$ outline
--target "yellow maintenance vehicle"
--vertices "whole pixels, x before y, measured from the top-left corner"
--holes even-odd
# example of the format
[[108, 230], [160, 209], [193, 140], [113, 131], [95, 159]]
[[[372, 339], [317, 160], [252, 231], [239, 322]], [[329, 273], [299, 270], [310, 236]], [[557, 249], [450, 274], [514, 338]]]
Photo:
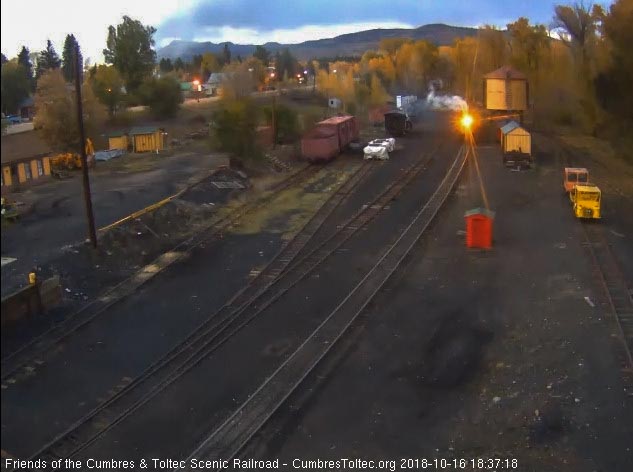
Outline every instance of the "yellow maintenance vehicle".
[[572, 203], [575, 217], [587, 219], [601, 219], [601, 191], [595, 184], [585, 183], [577, 183], [572, 189], [569, 194], [570, 199]]
[[[65, 170], [82, 169], [81, 155], [74, 153], [61, 153], [51, 157], [51, 164], [54, 169], [59, 170]], [[95, 150], [92, 141], [87, 137], [86, 142], [85, 149], [87, 157], [88, 167], [93, 167], [95, 162], [94, 157]]]
[[569, 193], [577, 185], [583, 185], [589, 182], [589, 173], [586, 168], [574, 167], [565, 167], [564, 172], [563, 185], [565, 192]]

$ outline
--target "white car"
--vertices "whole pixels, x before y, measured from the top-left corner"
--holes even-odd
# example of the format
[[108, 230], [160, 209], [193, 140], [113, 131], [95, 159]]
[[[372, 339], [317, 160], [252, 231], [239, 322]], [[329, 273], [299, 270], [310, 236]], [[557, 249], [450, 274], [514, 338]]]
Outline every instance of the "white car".
[[383, 139], [375, 139], [369, 142], [368, 145], [371, 146], [384, 146], [387, 150], [389, 152], [393, 152], [395, 148], [395, 139], [393, 138], [387, 138]]
[[387, 147], [381, 144], [371, 144], [371, 143], [363, 149], [364, 155], [364, 159], [369, 159], [388, 160], [389, 158]]

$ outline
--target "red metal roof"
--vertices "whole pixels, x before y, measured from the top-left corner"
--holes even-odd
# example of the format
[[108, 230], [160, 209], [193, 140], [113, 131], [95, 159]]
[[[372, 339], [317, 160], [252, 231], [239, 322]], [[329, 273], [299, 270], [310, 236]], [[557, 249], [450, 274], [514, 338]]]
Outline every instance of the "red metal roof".
[[482, 76], [487, 79], [504, 79], [527, 80], [526, 75], [519, 71], [509, 66], [503, 66], [498, 69]]
[[340, 116], [332, 117], [317, 123], [317, 125], [336, 125], [350, 120], [354, 118], [354, 117], [350, 115], [346, 115], [344, 116]]

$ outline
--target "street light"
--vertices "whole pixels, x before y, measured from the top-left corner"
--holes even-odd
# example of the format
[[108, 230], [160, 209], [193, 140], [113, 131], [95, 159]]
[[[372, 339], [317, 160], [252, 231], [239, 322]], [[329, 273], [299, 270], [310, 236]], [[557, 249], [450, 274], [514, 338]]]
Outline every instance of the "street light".
[[200, 80], [196, 79], [194, 81], [193, 79], [194, 90], [196, 97], [198, 104], [199, 102], [199, 93], [201, 90]]

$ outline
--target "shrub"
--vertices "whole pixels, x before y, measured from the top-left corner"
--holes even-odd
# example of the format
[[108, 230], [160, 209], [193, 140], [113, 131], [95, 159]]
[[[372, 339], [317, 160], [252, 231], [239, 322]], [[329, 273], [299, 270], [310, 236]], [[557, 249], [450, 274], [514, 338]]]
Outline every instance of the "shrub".
[[256, 144], [256, 130], [258, 123], [258, 116], [257, 109], [249, 98], [236, 100], [222, 100], [218, 108], [213, 114], [212, 134], [219, 149], [239, 157], [246, 158], [258, 158], [261, 154]]
[[[275, 124], [276, 132], [275, 143], [290, 143], [296, 140], [299, 135], [299, 124], [296, 111], [284, 105], [277, 105], [275, 108]], [[264, 114], [268, 124], [272, 125], [272, 108], [267, 106], [264, 110]]]
[[138, 94], [141, 102], [149, 107], [153, 115], [158, 118], [170, 118], [176, 115], [183, 100], [183, 98], [178, 81], [172, 77], [167, 76], [157, 79], [152, 78], [146, 81], [139, 89]]

